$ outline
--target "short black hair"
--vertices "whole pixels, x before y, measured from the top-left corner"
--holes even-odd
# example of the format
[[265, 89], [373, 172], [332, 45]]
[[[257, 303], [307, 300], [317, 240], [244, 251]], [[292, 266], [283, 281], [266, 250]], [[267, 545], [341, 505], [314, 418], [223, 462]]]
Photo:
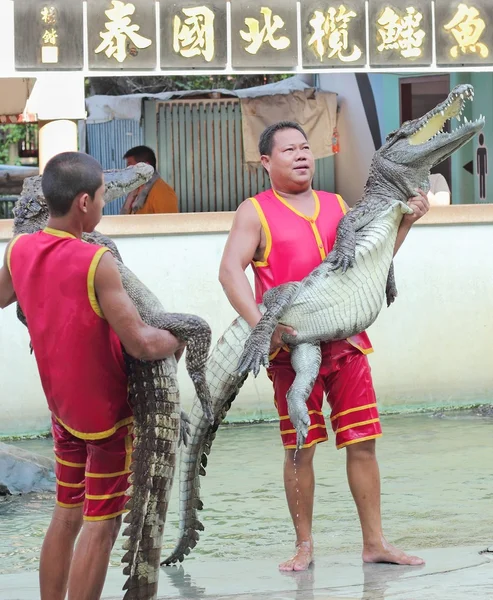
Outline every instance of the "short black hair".
[[103, 170], [99, 162], [88, 154], [77, 152], [63, 152], [51, 158], [47, 163], [44, 170], [41, 183], [43, 194], [47, 203], [50, 215], [57, 217], [65, 216], [70, 210], [75, 198], [81, 194], [86, 193], [93, 199], [97, 190], [103, 185]]
[[483, 133], [480, 133], [479, 136], [479, 144], [482, 145], [483, 145], [484, 141], [484, 137]]
[[150, 164], [155, 170], [157, 164], [155, 152], [151, 148], [147, 146], [141, 145], [142, 146], [137, 146], [130, 149], [126, 152], [123, 158], [125, 159], [133, 157], [138, 162], [144, 162]]
[[272, 154], [275, 134], [282, 130], [291, 129], [295, 129], [301, 133], [305, 138], [308, 141], [307, 135], [301, 126], [295, 122], [287, 121], [281, 121], [267, 127], [260, 136], [259, 145], [258, 149], [261, 156], [269, 156]]

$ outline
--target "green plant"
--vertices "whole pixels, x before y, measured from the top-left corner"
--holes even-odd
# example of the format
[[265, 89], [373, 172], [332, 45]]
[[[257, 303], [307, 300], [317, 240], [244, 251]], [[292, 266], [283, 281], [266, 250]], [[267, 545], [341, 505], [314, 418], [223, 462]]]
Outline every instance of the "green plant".
[[[0, 126], [0, 164], [8, 164], [9, 162], [10, 148], [12, 144], [16, 144], [24, 138], [25, 134], [25, 125], [19, 125], [11, 124], [9, 125], [4, 125]], [[21, 164], [18, 159], [15, 164], [19, 165]]]

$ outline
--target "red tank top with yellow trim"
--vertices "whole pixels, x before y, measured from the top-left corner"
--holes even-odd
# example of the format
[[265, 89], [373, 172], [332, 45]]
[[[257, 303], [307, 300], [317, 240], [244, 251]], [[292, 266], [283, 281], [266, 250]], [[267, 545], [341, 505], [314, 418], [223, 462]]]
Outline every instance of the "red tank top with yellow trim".
[[[338, 195], [321, 191], [313, 192], [315, 203], [315, 211], [311, 217], [299, 212], [274, 190], [270, 189], [250, 199], [257, 210], [266, 238], [266, 248], [261, 261], [257, 261], [252, 264], [255, 277], [255, 289], [256, 301], [260, 303], [265, 292], [274, 287], [292, 281], [300, 281], [321, 263], [332, 249], [335, 242], [338, 224], [346, 211], [342, 198]], [[351, 344], [367, 355], [373, 351], [366, 331], [347, 339]]]
[[120, 341], [103, 316], [95, 294], [94, 279], [97, 266], [106, 248], [84, 242], [65, 232], [47, 228], [43, 231], [16, 237], [9, 247], [8, 263], [17, 299], [26, 318], [32, 345], [49, 408], [57, 420], [75, 436], [85, 439], [99, 439], [111, 436], [117, 428], [132, 422], [132, 411], [127, 399], [128, 380]]

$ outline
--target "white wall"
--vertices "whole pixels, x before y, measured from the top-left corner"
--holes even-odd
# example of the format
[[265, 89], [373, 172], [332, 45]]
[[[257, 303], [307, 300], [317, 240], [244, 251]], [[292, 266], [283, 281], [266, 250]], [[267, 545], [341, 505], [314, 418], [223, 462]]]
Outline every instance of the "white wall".
[[[395, 273], [400, 296], [390, 309], [385, 308], [369, 332], [375, 349], [370, 358], [380, 406], [387, 410], [436, 405], [453, 406], [491, 400], [493, 393], [493, 374], [491, 352], [493, 336], [493, 246], [492, 242], [493, 224], [475, 225], [444, 225], [415, 227], [397, 256]], [[215, 341], [235, 316], [217, 280], [217, 272], [226, 234], [191, 234], [115, 238], [125, 262], [159, 297], [168, 310], [197, 313], [210, 322]], [[1, 391], [0, 434], [16, 434], [44, 430], [48, 424], [48, 416], [33, 357], [29, 354], [27, 332], [17, 320], [14, 306], [0, 312], [0, 359]], [[230, 418], [241, 419], [272, 415], [272, 394], [268, 380], [263, 373], [257, 380], [249, 379], [230, 411]], [[190, 382], [181, 364], [180, 381], [184, 407], [189, 407], [193, 395]], [[0, 243], [0, 253], [5, 249], [5, 243]]]
[[375, 149], [355, 74], [349, 73], [332, 73], [319, 75], [319, 85], [321, 90], [333, 92], [338, 94], [338, 105], [340, 109], [337, 125], [340, 141], [340, 151], [335, 157], [335, 174], [336, 190], [351, 207], [359, 199], [367, 179], [370, 165]]

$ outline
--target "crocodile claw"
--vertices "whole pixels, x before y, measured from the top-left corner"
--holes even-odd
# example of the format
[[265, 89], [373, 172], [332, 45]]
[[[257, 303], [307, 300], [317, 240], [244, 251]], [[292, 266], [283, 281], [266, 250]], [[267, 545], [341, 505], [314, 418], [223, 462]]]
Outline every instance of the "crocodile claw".
[[260, 352], [256, 352], [251, 355], [249, 353], [245, 353], [240, 360], [238, 368], [238, 375], [242, 377], [253, 371], [254, 377], [257, 377], [260, 371], [260, 367], [263, 366], [266, 368], [269, 366], [269, 360], [268, 353], [264, 354]]
[[191, 433], [190, 425], [190, 420], [187, 414], [184, 410], [181, 410], [180, 415], [180, 427], [179, 446], [183, 445], [185, 448], [188, 444], [188, 440]]
[[388, 307], [392, 306], [391, 305], [395, 300], [397, 296], [397, 291], [391, 290], [387, 290], [386, 294], [387, 306]]
[[341, 252], [335, 251], [332, 256], [327, 260], [332, 266], [334, 271], [335, 270], [341, 269], [343, 274], [354, 265], [355, 258], [354, 254], [352, 255], [345, 254]]
[[303, 402], [301, 407], [296, 406], [298, 404], [290, 405], [288, 398], [289, 416], [291, 421], [297, 433], [297, 449], [302, 448], [308, 435], [309, 429], [311, 423], [307, 407], [305, 402]]
[[264, 366], [266, 369], [269, 365], [269, 347], [266, 349], [262, 349], [254, 340], [252, 335], [247, 341], [238, 365], [238, 372], [239, 376], [244, 376], [251, 372], [257, 377], [260, 371], [260, 367]]
[[201, 373], [194, 373], [191, 377], [194, 384], [195, 389], [197, 396], [199, 399], [205, 416], [209, 423], [213, 425], [215, 421], [211, 396], [209, 387], [207, 384], [205, 376]]
[[306, 440], [308, 433], [308, 428], [306, 428], [306, 432], [302, 431], [297, 431], [296, 448], [297, 450], [302, 449], [306, 441]]

